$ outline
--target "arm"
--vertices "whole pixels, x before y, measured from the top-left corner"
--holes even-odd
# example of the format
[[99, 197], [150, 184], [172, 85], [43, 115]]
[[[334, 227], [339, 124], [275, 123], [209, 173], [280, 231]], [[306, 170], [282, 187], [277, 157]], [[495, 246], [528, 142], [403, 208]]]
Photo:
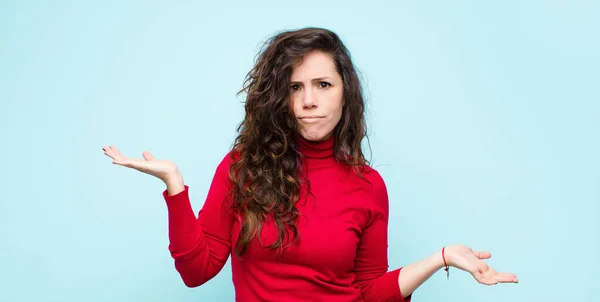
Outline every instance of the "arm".
[[404, 268], [393, 270], [388, 272], [388, 229], [389, 207], [387, 191], [383, 180], [376, 171], [372, 180], [374, 193], [374, 199], [372, 203], [372, 207], [369, 211], [369, 218], [362, 232], [358, 246], [355, 264], [355, 282], [360, 288], [364, 301], [398, 301], [411, 302], [411, 297], [410, 293], [405, 293], [399, 286], [398, 280], [404, 273]]
[[446, 264], [448, 265], [470, 273], [479, 283], [486, 285], [492, 285], [500, 283], [519, 283], [515, 274], [504, 272], [498, 272], [494, 269], [482, 261], [491, 257], [491, 253], [484, 251], [475, 251], [468, 247], [462, 244], [455, 244], [446, 247], [443, 256], [441, 250], [426, 258], [403, 268], [402, 273], [398, 278], [399, 286], [404, 294], [410, 294], [430, 277], [438, 270], [444, 267], [444, 257], [446, 260]]
[[444, 257], [446, 260], [446, 264], [464, 271], [471, 273], [475, 280], [484, 285], [492, 285], [500, 283], [519, 283], [516, 275], [512, 273], [498, 272], [494, 269], [482, 261], [491, 257], [491, 253], [484, 251], [475, 251], [468, 247], [462, 244], [456, 244], [446, 247], [444, 254], [440, 250], [427, 258], [403, 268], [403, 274], [399, 276], [399, 285], [403, 293], [411, 293], [423, 283], [438, 270], [444, 267]]
[[355, 266], [356, 282], [361, 287], [361, 292], [365, 301], [392, 301], [401, 300], [409, 302], [413, 292], [439, 270], [444, 267], [444, 256], [447, 265], [471, 273], [478, 282], [485, 285], [491, 285], [501, 283], [519, 283], [514, 273], [498, 272], [482, 261], [491, 257], [491, 253], [484, 251], [475, 251], [462, 244], [456, 244], [446, 247], [443, 258], [441, 249], [426, 258], [404, 267], [388, 272], [387, 251], [387, 236], [389, 209], [387, 190], [382, 178], [377, 174], [377, 178], [373, 182], [376, 193], [375, 206], [372, 212], [369, 222], [363, 231], [359, 244]]
[[387, 258], [389, 203], [387, 189], [382, 178], [378, 177], [374, 182], [374, 188], [376, 192], [375, 207], [373, 211], [374, 217], [364, 230], [359, 247], [359, 259], [364, 259], [364, 263], [359, 266], [365, 270], [359, 275], [357, 271], [357, 280], [364, 278], [369, 281], [360, 283], [362, 288], [365, 301], [394, 301], [399, 300], [407, 302], [411, 301], [412, 293], [438, 270], [444, 267], [442, 256], [440, 251], [420, 261], [386, 273], [388, 266]]
[[233, 220], [233, 216], [228, 206], [230, 201], [229, 196], [230, 184], [228, 176], [229, 162], [229, 155], [227, 155], [218, 166], [214, 176], [205, 202], [197, 218], [192, 209], [189, 197], [189, 187], [183, 183], [181, 175], [172, 175], [165, 182], [168, 188], [162, 193], [168, 207], [169, 250], [174, 260], [176, 268], [186, 286], [193, 287], [200, 286], [214, 277], [223, 267], [229, 257], [231, 244], [231, 232]]
[[444, 267], [441, 251], [439, 251], [424, 259], [404, 267], [403, 266], [402, 272], [399, 276], [398, 281], [401, 292], [405, 296], [410, 295], [436, 272], [440, 269]]

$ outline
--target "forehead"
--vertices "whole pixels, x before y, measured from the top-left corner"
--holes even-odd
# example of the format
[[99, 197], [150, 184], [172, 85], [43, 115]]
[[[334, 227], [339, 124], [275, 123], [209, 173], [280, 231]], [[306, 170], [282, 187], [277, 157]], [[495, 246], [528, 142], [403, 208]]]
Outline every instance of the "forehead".
[[336, 67], [333, 59], [330, 54], [320, 51], [312, 51], [304, 56], [300, 62], [293, 67], [292, 74], [292, 80], [309, 79], [319, 77], [333, 77], [337, 75]]

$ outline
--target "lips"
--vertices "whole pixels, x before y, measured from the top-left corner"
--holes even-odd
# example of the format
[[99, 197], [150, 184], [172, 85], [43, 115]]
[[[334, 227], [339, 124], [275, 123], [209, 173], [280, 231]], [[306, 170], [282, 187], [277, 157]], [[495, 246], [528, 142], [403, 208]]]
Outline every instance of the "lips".
[[323, 116], [305, 116], [300, 118], [303, 122], [315, 122], [324, 118]]
[[299, 118], [301, 119], [311, 119], [324, 118], [324, 116], [316, 115], [309, 115], [307, 116], [303, 116]]

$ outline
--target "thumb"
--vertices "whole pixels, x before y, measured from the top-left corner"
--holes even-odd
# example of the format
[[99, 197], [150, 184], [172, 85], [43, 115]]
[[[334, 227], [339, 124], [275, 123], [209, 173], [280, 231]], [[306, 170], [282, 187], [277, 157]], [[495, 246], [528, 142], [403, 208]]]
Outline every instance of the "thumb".
[[142, 154], [145, 160], [148, 161], [153, 160], [155, 159], [153, 155], [151, 155], [148, 151], [144, 151]]
[[491, 258], [491, 254], [490, 252], [480, 251], [482, 252], [474, 251], [474, 255], [475, 254], [477, 258], [482, 259], [487, 259]]

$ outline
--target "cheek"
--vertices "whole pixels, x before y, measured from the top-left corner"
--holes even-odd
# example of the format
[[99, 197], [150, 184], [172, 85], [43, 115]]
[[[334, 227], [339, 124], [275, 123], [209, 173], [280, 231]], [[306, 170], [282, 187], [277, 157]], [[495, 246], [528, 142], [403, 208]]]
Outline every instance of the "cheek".
[[342, 108], [340, 107], [341, 108], [336, 108], [331, 116], [332, 117], [330, 121], [332, 127], [334, 127], [340, 122], [342, 115]]
[[337, 102], [333, 103], [332, 101], [331, 105], [332, 105], [328, 110], [328, 116], [329, 116], [326, 122], [320, 125], [321, 131], [333, 131], [333, 130], [339, 123], [341, 119], [343, 111], [343, 107], [340, 102]]
[[337, 124], [341, 118], [343, 112], [344, 104], [343, 99], [342, 101], [341, 97], [335, 102], [336, 106], [331, 110], [334, 112], [333, 117], [334, 115], [336, 120], [335, 123]]
[[299, 109], [297, 109], [299, 102], [296, 101], [294, 97], [290, 96], [288, 100], [288, 106], [290, 111], [295, 114]]

